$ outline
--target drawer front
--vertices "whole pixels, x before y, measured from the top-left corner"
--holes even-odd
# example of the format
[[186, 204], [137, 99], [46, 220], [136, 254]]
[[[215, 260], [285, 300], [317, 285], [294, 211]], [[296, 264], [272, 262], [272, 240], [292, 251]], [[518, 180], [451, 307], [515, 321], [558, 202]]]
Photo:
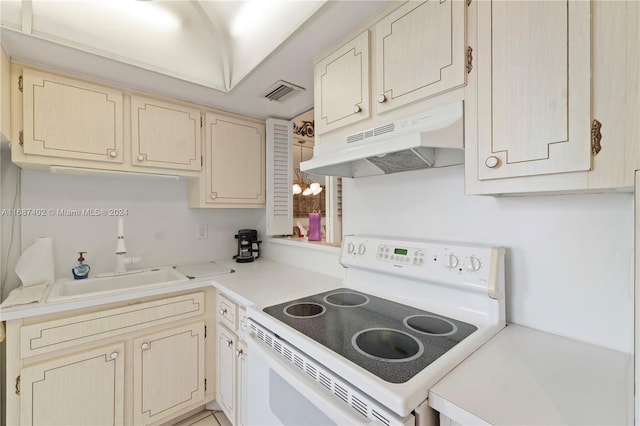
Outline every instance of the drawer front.
[[24, 358], [95, 341], [151, 327], [192, 317], [203, 315], [205, 311], [204, 292], [196, 293], [143, 303], [55, 320], [23, 326], [20, 332], [21, 358]]
[[218, 302], [218, 320], [222, 323], [226, 325], [229, 329], [233, 331], [237, 330], [237, 305], [233, 302], [224, 296], [219, 293]]

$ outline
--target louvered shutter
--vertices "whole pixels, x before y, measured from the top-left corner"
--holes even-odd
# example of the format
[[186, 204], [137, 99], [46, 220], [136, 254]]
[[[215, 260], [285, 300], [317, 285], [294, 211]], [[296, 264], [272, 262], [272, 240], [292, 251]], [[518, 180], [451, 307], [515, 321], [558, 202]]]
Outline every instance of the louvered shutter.
[[288, 121], [269, 118], [266, 122], [267, 168], [267, 192], [266, 215], [266, 225], [267, 235], [288, 235], [292, 233], [293, 227], [293, 205], [292, 186], [293, 182], [292, 128], [292, 123]]

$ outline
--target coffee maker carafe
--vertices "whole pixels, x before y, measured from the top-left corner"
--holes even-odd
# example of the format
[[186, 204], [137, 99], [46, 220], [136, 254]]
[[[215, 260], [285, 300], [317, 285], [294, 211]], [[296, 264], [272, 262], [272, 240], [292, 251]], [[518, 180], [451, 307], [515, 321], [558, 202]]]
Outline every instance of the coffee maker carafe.
[[259, 245], [262, 241], [258, 240], [258, 235], [256, 230], [250, 229], [242, 229], [234, 236], [238, 241], [237, 253], [233, 258], [239, 263], [245, 263], [252, 262], [259, 257]]

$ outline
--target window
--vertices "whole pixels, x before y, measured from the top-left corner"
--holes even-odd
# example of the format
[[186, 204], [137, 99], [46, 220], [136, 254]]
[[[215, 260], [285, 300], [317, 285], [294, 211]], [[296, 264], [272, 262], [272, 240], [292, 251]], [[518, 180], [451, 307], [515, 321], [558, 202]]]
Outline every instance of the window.
[[340, 243], [342, 235], [341, 182], [339, 178], [322, 176], [305, 173], [300, 170], [300, 163], [312, 158], [314, 142], [313, 110], [294, 118], [291, 122], [272, 119], [267, 120], [267, 191], [268, 195], [267, 210], [267, 235], [296, 235], [300, 233], [306, 234], [309, 224], [309, 213], [319, 211], [322, 215], [323, 241], [327, 243]]

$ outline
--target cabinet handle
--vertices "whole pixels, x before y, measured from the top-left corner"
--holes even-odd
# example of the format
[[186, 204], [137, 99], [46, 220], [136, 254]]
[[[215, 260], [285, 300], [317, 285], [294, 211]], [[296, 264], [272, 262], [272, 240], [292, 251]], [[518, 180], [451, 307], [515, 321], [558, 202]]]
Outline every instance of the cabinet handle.
[[117, 155], [117, 151], [111, 151], [110, 150], [109, 155], [113, 158], [117, 157], [118, 153]]
[[358, 113], [362, 111], [362, 108], [359, 106], [361, 105], [355, 104], [353, 108], [353, 113]]
[[141, 344], [141, 348], [142, 350], [146, 350], [149, 349], [150, 346], [148, 342], [145, 342]]
[[211, 192], [211, 199], [216, 199], [217, 197], [217, 192], [213, 192], [212, 194]]
[[386, 102], [387, 98], [384, 94], [380, 94], [377, 99], [378, 103], [382, 103]]
[[227, 342], [226, 342], [228, 347], [231, 347], [233, 345], [233, 341], [231, 340], [227, 340]]
[[119, 357], [119, 353], [117, 352], [112, 352], [110, 356], [110, 358], [114, 360], [118, 358]]
[[244, 351], [242, 349], [238, 349], [237, 351], [236, 349], [236, 356], [238, 357], [242, 357], [240, 356], [244, 355]]
[[489, 168], [494, 168], [498, 167], [500, 163], [500, 159], [499, 158], [494, 156], [489, 156], [485, 161], [485, 165]]
[[222, 308], [221, 306], [220, 310], [220, 314], [223, 315], [227, 314], [228, 311], [227, 308]]
[[144, 161], [145, 157], [142, 155], [140, 155], [137, 157], [138, 161]]

